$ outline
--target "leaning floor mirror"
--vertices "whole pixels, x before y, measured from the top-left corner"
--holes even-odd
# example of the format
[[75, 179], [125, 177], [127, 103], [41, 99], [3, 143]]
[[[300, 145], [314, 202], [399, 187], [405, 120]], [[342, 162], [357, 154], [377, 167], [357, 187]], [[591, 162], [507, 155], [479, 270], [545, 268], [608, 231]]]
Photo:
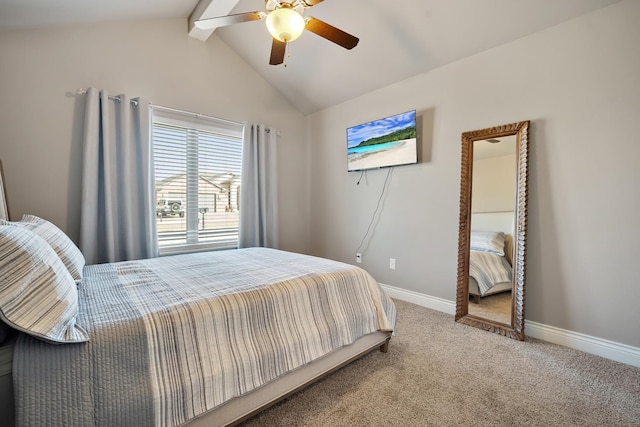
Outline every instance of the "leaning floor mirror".
[[4, 178], [2, 166], [2, 162], [0, 160], [0, 219], [5, 220], [9, 220], [9, 216], [8, 205], [6, 199], [6, 194], [4, 190]]
[[460, 206], [458, 246], [458, 268], [455, 321], [520, 340], [524, 340], [524, 325], [527, 219], [528, 173], [528, 135], [529, 121], [515, 123], [462, 133], [462, 150]]

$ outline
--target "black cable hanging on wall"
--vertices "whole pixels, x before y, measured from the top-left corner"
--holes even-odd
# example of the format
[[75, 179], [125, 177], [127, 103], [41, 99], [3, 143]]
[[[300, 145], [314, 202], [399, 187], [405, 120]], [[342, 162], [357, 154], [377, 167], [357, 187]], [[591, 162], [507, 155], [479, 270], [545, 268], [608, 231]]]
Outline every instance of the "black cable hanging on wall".
[[[389, 169], [386, 177], [375, 209], [370, 222], [368, 226], [364, 236], [356, 250], [356, 254], [359, 253], [371, 231], [372, 231], [372, 227], [376, 221], [376, 214], [379, 220], [380, 216], [378, 213], [385, 195], [387, 192], [388, 186], [392, 172], [394, 168], [392, 167]], [[362, 174], [358, 181], [357, 186], [362, 178]], [[368, 249], [368, 242], [366, 246]], [[370, 240], [372, 236], [368, 239]]]

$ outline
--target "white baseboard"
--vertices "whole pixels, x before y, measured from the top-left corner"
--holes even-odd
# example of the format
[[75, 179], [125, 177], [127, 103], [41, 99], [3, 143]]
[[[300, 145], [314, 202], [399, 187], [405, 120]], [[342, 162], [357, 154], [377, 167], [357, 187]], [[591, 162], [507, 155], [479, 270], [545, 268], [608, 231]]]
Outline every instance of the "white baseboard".
[[455, 302], [436, 297], [430, 296], [412, 291], [399, 288], [383, 284], [380, 285], [389, 297], [394, 298], [439, 311], [449, 314], [455, 314]]
[[[531, 321], [525, 319], [525, 334], [531, 337], [589, 353], [633, 366], [640, 367], [640, 348], [635, 347], [551, 326]], [[383, 284], [380, 284], [388, 296], [449, 314], [455, 314], [455, 302]]]
[[567, 347], [579, 350], [640, 368], [640, 348], [635, 347], [591, 336], [546, 325], [531, 321], [525, 320], [525, 334], [533, 338], [539, 339]]

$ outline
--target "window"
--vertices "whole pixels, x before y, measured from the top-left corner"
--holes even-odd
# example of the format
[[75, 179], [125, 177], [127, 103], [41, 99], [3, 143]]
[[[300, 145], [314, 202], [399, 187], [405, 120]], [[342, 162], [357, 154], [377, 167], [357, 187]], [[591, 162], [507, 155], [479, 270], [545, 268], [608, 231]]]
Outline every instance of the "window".
[[180, 113], [154, 106], [152, 117], [152, 139], [155, 167], [156, 215], [160, 254], [176, 253], [208, 249], [236, 248], [238, 244], [240, 184], [243, 125], [187, 113]]

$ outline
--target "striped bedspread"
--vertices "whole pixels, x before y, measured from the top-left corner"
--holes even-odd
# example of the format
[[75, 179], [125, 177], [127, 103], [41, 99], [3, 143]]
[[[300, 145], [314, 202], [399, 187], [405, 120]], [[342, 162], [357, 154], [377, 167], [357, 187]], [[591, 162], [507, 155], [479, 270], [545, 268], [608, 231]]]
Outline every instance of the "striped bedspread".
[[269, 249], [254, 248], [240, 250], [183, 255], [147, 260], [88, 266], [79, 288], [80, 310], [78, 321], [91, 335], [88, 344], [48, 345], [23, 334], [16, 346], [14, 370], [18, 422], [22, 425], [149, 425], [170, 426], [179, 425], [269, 381], [377, 330], [391, 331], [394, 327], [395, 308], [370, 275], [357, 267], [329, 260]]
[[502, 256], [486, 252], [471, 250], [470, 254], [469, 275], [477, 281], [481, 296], [483, 295], [498, 283], [509, 282], [512, 280], [512, 269], [507, 260]]

